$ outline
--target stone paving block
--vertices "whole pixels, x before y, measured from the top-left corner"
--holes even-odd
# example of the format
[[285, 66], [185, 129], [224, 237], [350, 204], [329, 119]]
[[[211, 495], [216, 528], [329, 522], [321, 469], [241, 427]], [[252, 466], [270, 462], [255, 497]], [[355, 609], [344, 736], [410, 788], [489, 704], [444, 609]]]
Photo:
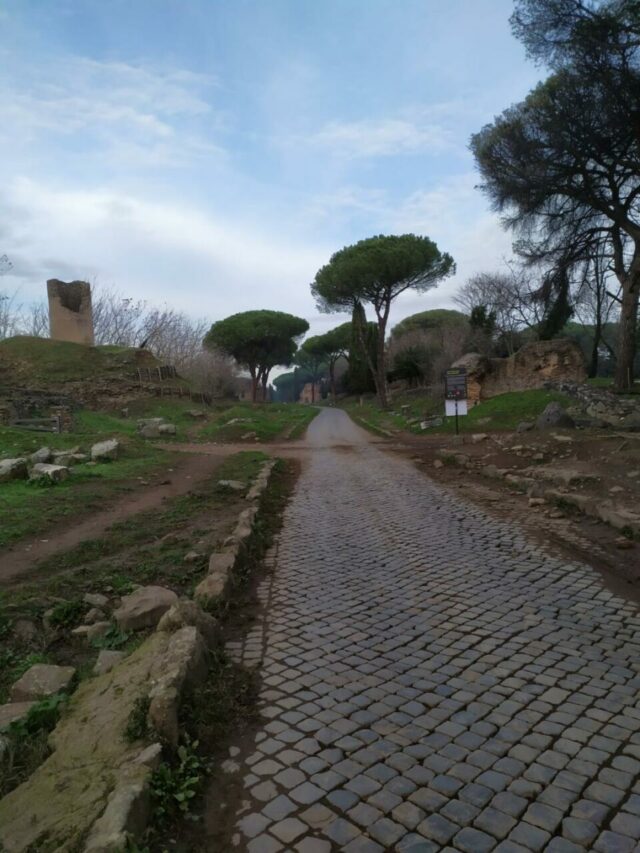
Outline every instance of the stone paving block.
[[368, 834], [385, 847], [385, 849], [389, 849], [406, 833], [406, 829], [402, 826], [385, 817], [377, 821], [368, 828]]
[[442, 849], [439, 845], [424, 838], [416, 833], [409, 833], [402, 838], [396, 845], [397, 853], [437, 853]]
[[599, 833], [598, 827], [593, 822], [573, 817], [568, 817], [563, 820], [562, 825], [562, 833], [565, 838], [588, 849], [595, 840]]
[[418, 827], [419, 833], [434, 841], [445, 845], [460, 829], [459, 825], [438, 814], [433, 814], [426, 818]]
[[489, 834], [495, 838], [502, 840], [506, 838], [517, 822], [516, 819], [501, 811], [495, 808], [489, 807], [481, 812], [476, 818], [474, 822], [475, 827]]
[[256, 837], [248, 843], [247, 848], [250, 853], [277, 853], [285, 848], [284, 846], [277, 840], [270, 836], [264, 834]]
[[550, 833], [524, 821], [520, 821], [514, 829], [508, 839], [527, 847], [526, 848], [537, 852], [543, 850], [551, 837]]
[[295, 817], [289, 817], [271, 826], [269, 831], [275, 835], [278, 839], [287, 844], [289, 844], [297, 838], [307, 831], [307, 826]]
[[457, 849], [466, 853], [488, 853], [496, 847], [496, 839], [474, 828], [467, 827], [461, 830], [454, 838], [454, 843]]
[[631, 853], [637, 849], [636, 840], [610, 831], [604, 831], [599, 837], [596, 842], [593, 849], [602, 853]]

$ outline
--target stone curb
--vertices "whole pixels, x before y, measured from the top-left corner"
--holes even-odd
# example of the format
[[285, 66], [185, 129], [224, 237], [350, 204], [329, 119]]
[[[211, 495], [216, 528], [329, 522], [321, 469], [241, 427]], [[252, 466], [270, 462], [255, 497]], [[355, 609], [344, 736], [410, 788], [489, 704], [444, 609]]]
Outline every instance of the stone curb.
[[251, 506], [241, 512], [233, 532], [223, 543], [223, 550], [210, 554], [208, 574], [195, 589], [194, 596], [195, 601], [204, 607], [210, 607], [227, 596], [230, 592], [234, 575], [246, 556], [249, 543], [253, 535], [255, 519], [259, 511], [259, 501], [268, 485], [275, 461], [271, 460], [264, 464], [254, 483], [246, 496], [247, 500], [252, 502]]
[[[640, 536], [640, 513], [615, 504], [611, 500], [565, 491], [555, 488], [546, 488], [545, 480], [553, 479], [553, 472], [545, 478], [531, 477], [512, 474], [507, 470], [488, 465], [477, 469], [479, 474], [490, 479], [502, 479], [510, 485], [522, 491], [531, 494], [531, 489], [537, 486], [541, 491], [535, 494], [542, 496], [550, 504], [562, 502], [573, 507], [585, 515], [599, 520], [620, 531], [630, 531], [636, 536]], [[574, 480], [590, 479], [590, 475], [577, 473]], [[562, 471], [555, 476], [556, 481], [562, 480]], [[567, 484], [571, 484], [572, 480], [568, 479]]]
[[[214, 631], [215, 620], [207, 614], [187, 613], [190, 602], [181, 601], [169, 610], [157, 625], [157, 631], [175, 630], [168, 648], [158, 663], [161, 673], [150, 692], [149, 723], [165, 742], [173, 748], [177, 747], [179, 737], [178, 714], [183, 695], [203, 680], [207, 672], [207, 647]], [[104, 812], [91, 829], [84, 853], [117, 853], [125, 848], [129, 837], [139, 837], [148, 825], [152, 813], [148, 787], [152, 771], [161, 762], [161, 746], [154, 744], [138, 756], [137, 762], [141, 763], [146, 752], [153, 756], [153, 761], [146, 764], [144, 773], [135, 780], [125, 777], [111, 794]], [[197, 604], [209, 606], [229, 593], [234, 573], [245, 557], [259, 510], [259, 501], [268, 485], [275, 461], [271, 460], [264, 464], [246, 498], [253, 504], [241, 512], [233, 532], [225, 542], [225, 551], [211, 553], [209, 560], [209, 573], [195, 590], [194, 599]], [[176, 620], [189, 623], [175, 629]], [[193, 623], [205, 619], [205, 625]]]

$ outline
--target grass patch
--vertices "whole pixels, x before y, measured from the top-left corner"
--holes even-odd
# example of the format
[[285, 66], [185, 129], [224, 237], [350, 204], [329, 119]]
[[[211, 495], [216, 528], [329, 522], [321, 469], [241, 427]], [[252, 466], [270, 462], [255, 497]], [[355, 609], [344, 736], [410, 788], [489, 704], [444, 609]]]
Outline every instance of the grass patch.
[[128, 447], [122, 459], [89, 467], [80, 465], [73, 468], [71, 476], [64, 481], [50, 488], [35, 488], [27, 481], [12, 481], [0, 485], [0, 512], [2, 516], [2, 525], [0, 529], [0, 548], [6, 547], [23, 538], [39, 534], [70, 517], [75, 519], [103, 509], [106, 502], [134, 488], [132, 481], [151, 476], [176, 460], [176, 456], [152, 447], [138, 447], [134, 449]]
[[221, 411], [212, 411], [209, 420], [200, 429], [197, 436], [198, 440], [207, 441], [220, 441], [233, 442], [243, 440], [243, 436], [247, 436], [246, 441], [269, 441], [279, 438], [296, 438], [303, 434], [309, 424], [319, 412], [317, 408], [299, 404], [285, 404], [271, 403], [261, 404], [239, 403]]
[[[395, 396], [389, 410], [381, 410], [374, 399], [365, 399], [361, 407], [356, 400], [348, 399], [341, 404], [353, 419], [363, 427], [378, 434], [382, 431], [392, 432], [405, 431], [423, 435], [438, 434], [453, 434], [455, 430], [455, 417], [444, 418], [444, 402], [425, 395], [408, 394]], [[467, 416], [459, 418], [461, 432], [484, 432], [514, 430], [520, 422], [534, 420], [550, 402], [556, 401], [566, 406], [572, 404], [570, 398], [558, 392], [535, 389], [521, 392], [512, 392], [494, 397], [472, 408]], [[442, 426], [420, 430], [420, 420], [442, 415], [444, 420]]]

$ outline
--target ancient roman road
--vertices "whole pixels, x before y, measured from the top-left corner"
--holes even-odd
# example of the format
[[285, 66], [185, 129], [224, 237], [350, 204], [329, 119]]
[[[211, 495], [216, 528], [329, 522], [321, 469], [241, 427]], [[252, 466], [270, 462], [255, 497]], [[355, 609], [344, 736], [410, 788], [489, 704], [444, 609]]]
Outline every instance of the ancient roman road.
[[284, 850], [306, 853], [384, 851], [558, 851], [630, 851], [640, 849], [640, 617], [636, 606], [608, 592], [590, 566], [560, 561], [527, 540], [517, 528], [496, 521], [436, 485], [407, 462], [381, 451], [340, 411], [324, 410], [308, 430], [309, 457], [287, 510], [279, 542], [270, 557], [274, 570], [259, 588], [265, 617], [231, 653], [261, 671], [260, 708], [265, 722], [250, 751], [241, 757], [243, 796], [235, 821], [234, 848], [259, 853]]

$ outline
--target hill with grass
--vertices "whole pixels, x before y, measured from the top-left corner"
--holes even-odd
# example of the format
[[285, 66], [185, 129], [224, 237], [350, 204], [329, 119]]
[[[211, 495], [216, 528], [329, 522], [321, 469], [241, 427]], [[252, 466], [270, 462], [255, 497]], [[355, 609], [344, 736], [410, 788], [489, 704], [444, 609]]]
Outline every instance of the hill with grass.
[[50, 388], [66, 383], [93, 379], [134, 378], [137, 368], [157, 367], [160, 363], [150, 351], [126, 347], [108, 346], [89, 347], [81, 344], [26, 336], [16, 336], [0, 342], [0, 386], [26, 386], [36, 388]]

